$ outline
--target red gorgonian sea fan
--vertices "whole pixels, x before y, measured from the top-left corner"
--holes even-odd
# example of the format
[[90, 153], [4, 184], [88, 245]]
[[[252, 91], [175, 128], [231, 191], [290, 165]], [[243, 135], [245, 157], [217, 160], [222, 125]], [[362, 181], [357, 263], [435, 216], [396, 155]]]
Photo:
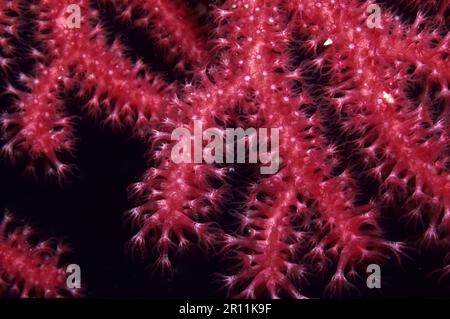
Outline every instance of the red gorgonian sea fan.
[[66, 267], [60, 262], [62, 255], [68, 251], [67, 247], [61, 243], [55, 243], [51, 240], [44, 241], [33, 244], [35, 235], [35, 231], [28, 225], [19, 228], [14, 226], [15, 222], [13, 216], [6, 211], [0, 224], [0, 296], [28, 298], [28, 297], [39, 298], [59, 298], [79, 295], [79, 289], [69, 289], [66, 282], [67, 278]]
[[[404, 13], [387, 1], [321, 0], [243, 0], [189, 3], [180, 0], [18, 1], [1, 0], [0, 5], [0, 69], [6, 105], [2, 118], [3, 156], [12, 160], [25, 160], [29, 171], [36, 175], [42, 172], [63, 179], [72, 169], [67, 153], [76, 158], [75, 124], [89, 118], [110, 128], [133, 132], [133, 137], [148, 144], [148, 169], [140, 181], [130, 187], [131, 198], [138, 204], [126, 216], [139, 229], [130, 242], [132, 247], [155, 258], [160, 269], [171, 272], [174, 255], [194, 243], [207, 251], [223, 255], [226, 270], [219, 278], [232, 297], [305, 297], [309, 281], [319, 278], [321, 294], [336, 296], [359, 288], [369, 264], [401, 264], [409, 250], [424, 253], [434, 249], [442, 258], [440, 278], [447, 274], [450, 249], [449, 106], [449, 1], [400, 1], [406, 8]], [[232, 164], [199, 162], [174, 162], [171, 157], [173, 147], [172, 132], [178, 127], [194, 133], [196, 122], [201, 122], [204, 128], [214, 128], [224, 137], [228, 128], [279, 128], [279, 148], [266, 151], [266, 155], [280, 154], [280, 168], [275, 174], [260, 174], [261, 163], [249, 165]], [[164, 53], [162, 61], [181, 75], [170, 82], [151, 68], [145, 57], [135, 58], [111, 25], [141, 32]], [[406, 224], [409, 236], [387, 236], [386, 219]], [[69, 91], [74, 94], [82, 111], [81, 119], [71, 115], [64, 102]], [[378, 4], [380, 24], [372, 28], [368, 23], [373, 6]], [[79, 8], [80, 26], [69, 27], [67, 18]], [[30, 66], [24, 72], [19, 65], [25, 60]], [[250, 145], [253, 137], [247, 135], [244, 142]]]

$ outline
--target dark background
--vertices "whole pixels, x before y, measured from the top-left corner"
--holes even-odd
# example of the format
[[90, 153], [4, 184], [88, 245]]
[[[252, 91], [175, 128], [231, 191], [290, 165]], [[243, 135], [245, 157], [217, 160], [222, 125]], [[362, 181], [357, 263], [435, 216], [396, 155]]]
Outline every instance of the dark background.
[[[67, 156], [68, 161], [76, 167], [74, 173], [60, 185], [57, 180], [41, 178], [37, 180], [24, 176], [25, 161], [13, 164], [0, 157], [0, 207], [2, 211], [6, 208], [38, 229], [44, 239], [51, 237], [63, 238], [74, 250], [66, 260], [79, 264], [82, 270], [82, 282], [85, 297], [116, 298], [211, 298], [226, 297], [226, 293], [213, 275], [223, 271], [219, 256], [206, 255], [194, 247], [185, 255], [175, 259], [175, 277], [165, 280], [151, 268], [154, 255], [144, 260], [130, 254], [124, 246], [135, 232], [124, 222], [124, 212], [133, 207], [133, 201], [127, 198], [127, 187], [140, 179], [146, 168], [146, 144], [130, 137], [131, 131], [113, 131], [107, 126], [100, 125], [84, 116], [80, 110], [82, 102], [74, 99], [72, 93], [67, 91], [65, 99], [69, 113], [80, 117], [75, 126], [77, 141], [74, 157]], [[420, 256], [412, 251], [412, 261], [405, 260], [404, 269], [392, 268], [388, 265], [382, 268], [382, 289], [370, 291], [366, 288], [362, 290], [362, 297], [448, 297], [448, 290], [436, 283], [436, 277], [429, 277], [431, 271], [439, 266], [441, 259], [439, 255]], [[116, 23], [109, 17], [107, 8], [103, 8], [105, 16], [104, 22], [109, 25], [111, 33], [122, 38], [129, 47], [131, 58], [142, 57], [152, 69], [163, 74], [168, 81], [178, 80], [182, 83], [189, 75], [172, 71], [172, 66], [162, 61], [163, 52], [159, 51], [144, 35]], [[7, 77], [11, 82], [15, 72], [29, 70], [33, 64], [18, 50], [17, 59], [20, 66], [8, 74], [3, 74], [2, 85]], [[12, 102], [11, 96], [2, 95], [0, 99], [2, 109], [6, 110]], [[238, 167], [236, 181], [245, 178], [248, 171]], [[27, 33], [25, 26], [21, 36], [32, 44], [32, 35]], [[323, 287], [312, 287], [313, 297], [319, 297]], [[29, 25], [30, 21], [23, 21], [24, 26]], [[19, 49], [26, 49], [19, 44]], [[222, 214], [227, 214], [226, 208]]]

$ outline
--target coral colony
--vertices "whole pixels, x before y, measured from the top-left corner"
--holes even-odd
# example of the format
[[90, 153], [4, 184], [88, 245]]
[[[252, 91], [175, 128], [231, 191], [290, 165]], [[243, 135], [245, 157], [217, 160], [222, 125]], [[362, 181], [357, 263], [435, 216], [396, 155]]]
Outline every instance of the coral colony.
[[[208, 254], [221, 254], [225, 264], [220, 283], [232, 297], [259, 298], [338, 296], [365, 286], [368, 268], [400, 267], [411, 251], [422, 255], [433, 249], [441, 257], [436, 282], [444, 283], [450, 269], [449, 89], [449, 0], [401, 0], [398, 9], [387, 1], [325, 0], [230, 0], [195, 3], [178, 0], [42, 0], [20, 1], [0, 0], [0, 69], [3, 96], [8, 103], [1, 108], [2, 159], [27, 161], [27, 172], [40, 179], [43, 174], [64, 181], [74, 166], [65, 154], [77, 155], [76, 124], [88, 118], [109, 129], [130, 128], [134, 138], [148, 143], [148, 171], [130, 189], [137, 206], [126, 214], [138, 229], [131, 241], [131, 249], [144, 253], [166, 274], [173, 270], [174, 256], [198, 245]], [[77, 295], [62, 278], [66, 268], [58, 261], [64, 246], [31, 240], [31, 228], [11, 228], [12, 215], [7, 212], [0, 227], [0, 294], [49, 297]], [[125, 45], [103, 24], [105, 12], [116, 22], [142, 32], [165, 53], [164, 60], [189, 80], [167, 81], [140, 59], [128, 57]], [[390, 238], [383, 222], [393, 211], [411, 235], [401, 239]], [[66, 108], [63, 92], [76, 92], [83, 117], [73, 117]], [[18, 71], [19, 46], [33, 66], [26, 72]], [[227, 203], [237, 199], [234, 189], [238, 184], [242, 190], [239, 209], [227, 210]], [[245, 181], [235, 181], [235, 175], [250, 166], [254, 168]], [[323, 278], [314, 295], [308, 295], [308, 285], [317, 277]], [[238, 227], [221, 227], [223, 217], [237, 221]]]

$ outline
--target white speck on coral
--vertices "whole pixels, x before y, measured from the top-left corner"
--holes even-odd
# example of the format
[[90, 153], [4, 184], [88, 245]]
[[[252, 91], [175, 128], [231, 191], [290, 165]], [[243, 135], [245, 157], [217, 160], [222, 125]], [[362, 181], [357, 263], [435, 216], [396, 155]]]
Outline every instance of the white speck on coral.
[[324, 43], [323, 45], [325, 46], [329, 46], [329, 45], [333, 44], [333, 43], [332, 39], [327, 39]]
[[383, 97], [386, 102], [390, 104], [393, 104], [394, 103], [394, 99], [391, 94], [388, 93], [383, 91]]

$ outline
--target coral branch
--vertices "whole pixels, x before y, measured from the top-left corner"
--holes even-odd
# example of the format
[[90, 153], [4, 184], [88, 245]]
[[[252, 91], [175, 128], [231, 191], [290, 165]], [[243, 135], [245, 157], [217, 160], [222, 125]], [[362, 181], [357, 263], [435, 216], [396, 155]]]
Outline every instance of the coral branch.
[[[175, 252], [179, 253], [186, 250], [193, 240], [205, 248], [210, 248], [216, 238], [213, 234], [213, 226], [211, 222], [213, 213], [217, 212], [218, 206], [223, 200], [224, 187], [214, 187], [208, 184], [212, 178], [222, 179], [220, 170], [205, 164], [176, 164], [166, 161], [157, 168], [150, 168], [141, 182], [133, 185], [131, 193], [137, 196], [143, 204], [129, 211], [129, 218], [140, 227], [139, 232], [132, 238], [131, 243], [134, 247], [144, 253], [149, 246], [148, 241], [158, 241], [155, 247], [158, 258], [157, 266], [160, 270], [172, 272], [170, 257]], [[180, 165], [184, 169], [181, 174], [178, 170]]]
[[63, 1], [44, 1], [41, 6], [31, 5], [29, 9], [36, 16], [38, 27], [36, 38], [44, 43], [51, 54], [47, 54], [44, 62], [38, 62], [36, 78], [28, 80], [27, 86], [32, 92], [27, 94], [18, 94], [20, 100], [14, 113], [3, 117], [2, 125], [10, 141], [3, 150], [9, 155], [13, 154], [17, 148], [20, 152], [29, 151], [33, 158], [42, 158], [49, 162], [49, 172], [56, 171], [60, 176], [66, 172], [67, 166], [60, 163], [56, 154], [72, 149], [71, 130], [70, 120], [64, 115], [63, 107], [57, 97], [61, 85], [66, 89], [70, 89], [76, 81], [80, 81], [80, 95], [90, 96], [87, 108], [89, 114], [105, 113], [109, 122], [114, 126], [129, 124], [136, 125], [136, 135], [148, 135], [148, 123], [162, 114], [165, 96], [169, 89], [161, 80], [146, 73], [145, 78], [138, 77], [138, 73], [144, 69], [142, 65], [134, 65], [125, 58], [118, 48], [117, 44], [108, 49], [105, 42], [98, 34], [103, 30], [99, 24], [93, 30], [89, 24], [89, 18], [96, 17], [87, 8], [85, 1], [80, 4], [83, 13], [81, 27], [70, 29], [66, 26], [65, 16], [66, 8], [70, 3]]
[[[68, 166], [60, 162], [57, 155], [62, 151], [71, 151], [73, 147], [72, 143], [71, 124], [71, 120], [65, 115], [60, 101], [57, 96], [58, 92], [58, 84], [51, 81], [55, 78], [61, 78], [63, 74], [60, 67], [56, 66], [42, 70], [44, 76], [30, 84], [29, 87], [35, 94], [29, 95], [19, 94], [19, 99], [22, 95], [23, 97], [16, 107], [16, 113], [5, 115], [2, 119], [2, 124], [6, 133], [5, 136], [8, 141], [3, 147], [3, 152], [13, 159], [17, 154], [17, 149], [27, 153], [33, 159], [37, 159], [41, 157], [49, 161], [45, 163], [49, 174], [56, 173], [60, 176], [64, 176], [69, 168]], [[30, 165], [30, 169], [34, 172], [34, 168]]]
[[56, 248], [50, 240], [41, 242], [37, 244], [32, 244], [31, 237], [34, 236], [34, 230], [27, 225], [22, 228], [12, 227], [14, 221], [12, 215], [6, 212], [0, 225], [0, 295], [5, 296], [27, 298], [27, 297], [48, 298], [78, 296], [80, 292], [76, 289], [69, 289], [66, 284], [67, 275], [65, 266], [60, 263], [61, 257], [68, 251], [67, 247], [59, 243]]
[[196, 19], [183, 1], [177, 0], [152, 0], [148, 1], [140, 0], [122, 0], [117, 2], [122, 3], [121, 15], [124, 20], [131, 20], [133, 17], [133, 12], [139, 12], [140, 17], [131, 21], [136, 27], [146, 29], [152, 39], [158, 42], [161, 48], [165, 49], [168, 54], [167, 59], [170, 61], [177, 59], [177, 69], [185, 70], [187, 65], [201, 66], [207, 61], [209, 56], [206, 47], [205, 31], [200, 28]]
[[18, 2], [14, 1], [2, 1], [0, 4], [0, 49], [1, 47], [0, 56], [0, 70], [4, 72], [8, 69], [10, 64], [13, 57], [14, 50], [14, 46], [13, 39], [17, 39], [18, 35], [19, 23], [18, 14], [19, 10], [19, 6]]

